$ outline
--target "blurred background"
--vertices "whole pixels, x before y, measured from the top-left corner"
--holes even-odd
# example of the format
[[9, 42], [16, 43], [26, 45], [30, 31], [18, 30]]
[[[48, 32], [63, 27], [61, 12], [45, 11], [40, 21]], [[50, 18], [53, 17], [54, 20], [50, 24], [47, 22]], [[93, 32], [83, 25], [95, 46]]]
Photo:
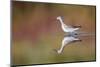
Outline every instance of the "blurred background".
[[56, 20], [56, 17], [59, 16], [63, 16], [64, 20], [64, 23], [67, 25], [80, 25], [83, 27], [79, 30], [82, 31], [90, 33], [95, 33], [96, 15], [96, 7], [94, 6], [86, 6], [78, 5], [62, 4], [48, 3], [30, 2], [12, 1], [12, 23], [11, 21], [12, 29], [12, 36], [11, 55], [11, 63], [15, 65], [19, 65], [36, 64], [55, 63], [65, 62], [69, 62], [86, 61], [94, 61], [96, 56], [95, 53], [95, 36], [80, 37], [82, 40], [82, 42], [72, 43], [64, 48], [63, 54], [59, 55], [55, 52], [54, 53], [54, 49], [59, 49], [61, 45], [62, 40], [64, 37], [64, 32], [62, 31], [60, 23]]

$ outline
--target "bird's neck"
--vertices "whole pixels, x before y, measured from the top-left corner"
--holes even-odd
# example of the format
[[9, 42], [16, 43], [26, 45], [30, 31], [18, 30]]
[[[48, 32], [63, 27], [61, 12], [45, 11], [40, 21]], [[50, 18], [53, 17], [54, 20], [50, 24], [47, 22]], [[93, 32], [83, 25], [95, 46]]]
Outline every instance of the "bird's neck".
[[64, 23], [61, 19], [60, 19], [59, 20], [62, 26]]
[[61, 44], [63, 45], [61, 47], [58, 51], [59, 54], [62, 53], [63, 50], [65, 45]]
[[67, 27], [65, 23], [64, 25], [64, 23], [60, 18], [59, 20], [61, 24], [61, 26]]

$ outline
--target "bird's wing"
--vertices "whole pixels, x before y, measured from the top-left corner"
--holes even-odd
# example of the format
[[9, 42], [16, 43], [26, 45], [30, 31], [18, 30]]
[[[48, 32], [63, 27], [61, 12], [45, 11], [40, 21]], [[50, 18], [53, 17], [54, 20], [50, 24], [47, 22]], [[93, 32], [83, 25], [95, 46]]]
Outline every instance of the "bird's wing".
[[65, 45], [69, 43], [70, 42], [68, 37], [64, 37], [64, 40], [63, 38], [62, 43], [60, 48], [57, 52], [59, 53], [57, 54], [61, 54], [64, 49]]
[[66, 38], [65, 36], [63, 40], [62, 41], [63, 46], [65, 43], [65, 45], [70, 43], [74, 43], [72, 42], [79, 40], [79, 38], [76, 38], [71, 36], [67, 36]]
[[64, 39], [62, 41], [62, 45], [65, 45], [70, 43], [74, 40], [70, 37], [64, 37]]
[[62, 44], [60, 48], [57, 52], [59, 53], [57, 54], [61, 54], [64, 49], [65, 45], [66, 45], [74, 41], [74, 37], [64, 37], [63, 41], [62, 39]]
[[69, 25], [64, 24], [64, 27], [67, 28], [75, 28]]
[[59, 50], [58, 51], [59, 54], [61, 54], [64, 49], [65, 45], [70, 44], [68, 43], [72, 43], [70, 42], [74, 40], [71, 40], [71, 37], [64, 37], [63, 41], [62, 39], [62, 44]]

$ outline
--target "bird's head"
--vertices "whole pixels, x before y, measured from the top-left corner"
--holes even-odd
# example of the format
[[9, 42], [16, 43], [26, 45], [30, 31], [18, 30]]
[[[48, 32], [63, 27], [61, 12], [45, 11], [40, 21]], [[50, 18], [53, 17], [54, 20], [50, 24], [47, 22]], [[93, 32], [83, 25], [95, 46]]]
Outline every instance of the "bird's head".
[[59, 50], [54, 49], [54, 50], [57, 54], [61, 54], [61, 51]]
[[57, 20], [61, 20], [61, 16], [59, 16], [58, 15]]
[[60, 18], [60, 16], [58, 16], [57, 19], [58, 21]]
[[59, 54], [61, 54], [61, 51], [59, 50], [56, 52]]

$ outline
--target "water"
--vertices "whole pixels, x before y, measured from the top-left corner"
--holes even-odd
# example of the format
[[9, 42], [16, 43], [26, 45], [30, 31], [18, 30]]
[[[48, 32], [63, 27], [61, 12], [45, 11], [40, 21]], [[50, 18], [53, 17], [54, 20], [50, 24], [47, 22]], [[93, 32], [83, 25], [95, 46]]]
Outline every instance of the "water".
[[[85, 61], [91, 61], [95, 60], [95, 35], [91, 36], [94, 31], [95, 34], [95, 6], [88, 6], [70, 5], [65, 5], [42, 3], [17, 2], [13, 2], [12, 11], [13, 12], [12, 17], [12, 36], [11, 55], [12, 64], [18, 65], [35, 64], [53, 63], [66, 62]], [[83, 27], [79, 30], [85, 32], [90, 33], [89, 36], [84, 36], [88, 34], [82, 34], [81, 37], [78, 37], [83, 41], [79, 42], [71, 43], [65, 47], [62, 54], [60, 54], [60, 55], [55, 52], [54, 49], [59, 49], [62, 43], [62, 41], [65, 35], [66, 34], [62, 31], [61, 26], [58, 22], [56, 18], [58, 16], [62, 15], [65, 23], [65, 24], [69, 25], [73, 25], [75, 26], [80, 25]], [[76, 35], [75, 36], [76, 38]]]

